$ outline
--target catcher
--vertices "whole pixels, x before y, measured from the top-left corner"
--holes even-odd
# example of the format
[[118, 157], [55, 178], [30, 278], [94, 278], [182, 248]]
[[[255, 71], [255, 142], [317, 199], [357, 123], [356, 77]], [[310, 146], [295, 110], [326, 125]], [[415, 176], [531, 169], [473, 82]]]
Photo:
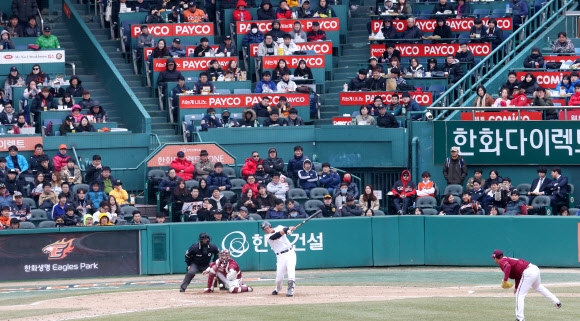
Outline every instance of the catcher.
[[491, 256], [505, 274], [501, 284], [502, 288], [507, 289], [511, 288], [513, 284], [507, 280], [511, 278], [515, 280], [515, 285], [514, 292], [516, 296], [516, 321], [524, 321], [524, 302], [530, 288], [533, 288], [552, 301], [558, 310], [562, 305], [558, 298], [554, 295], [546, 288], [541, 283], [540, 269], [537, 266], [521, 259], [506, 257], [503, 254], [502, 250], [495, 250]]
[[242, 273], [240, 268], [236, 261], [230, 258], [230, 250], [224, 249], [219, 252], [219, 259], [211, 264], [203, 273], [203, 275], [209, 274], [208, 279], [207, 287], [204, 291], [204, 293], [209, 293], [214, 291], [214, 285], [217, 280], [215, 278], [217, 277], [231, 293], [252, 292], [253, 288], [242, 283]]

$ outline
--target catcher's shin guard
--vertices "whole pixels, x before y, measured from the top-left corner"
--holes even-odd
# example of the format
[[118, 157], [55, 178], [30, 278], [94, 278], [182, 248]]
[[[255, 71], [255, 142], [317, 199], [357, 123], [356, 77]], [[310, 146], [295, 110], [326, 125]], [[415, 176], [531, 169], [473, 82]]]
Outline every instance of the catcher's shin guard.
[[215, 286], [215, 285], [217, 282], [216, 274], [210, 273], [208, 275], [207, 288], [212, 288], [212, 290]]

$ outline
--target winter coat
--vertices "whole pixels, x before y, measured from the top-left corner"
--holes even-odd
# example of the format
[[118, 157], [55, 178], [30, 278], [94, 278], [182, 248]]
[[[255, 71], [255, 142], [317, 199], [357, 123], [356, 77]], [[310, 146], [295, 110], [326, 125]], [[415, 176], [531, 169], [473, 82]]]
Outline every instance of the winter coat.
[[348, 91], [358, 91], [365, 90], [369, 87], [368, 83], [368, 79], [366, 78], [362, 80], [357, 75], [352, 79], [351, 80], [348, 85]]
[[38, 6], [36, 1], [32, 1], [28, 0], [27, 1], [17, 0], [13, 0], [11, 7], [13, 15], [17, 16], [20, 22], [28, 21], [29, 16], [36, 16], [38, 10]]
[[[395, 198], [400, 198], [403, 194], [407, 197], [413, 197], [416, 193], [416, 188], [415, 183], [411, 179], [411, 173], [407, 170], [402, 170], [400, 178], [394, 185], [391, 191]], [[409, 175], [407, 180], [404, 180], [403, 176], [406, 172]]]
[[[363, 212], [363, 213], [366, 212], [367, 209], [369, 209], [368, 204], [368, 202], [364, 201], [364, 195], [361, 195], [359, 198], [359, 202], [358, 204]], [[370, 201], [370, 209], [374, 210], [378, 210], [380, 205], [378, 199], [373, 200], [375, 201]]]
[[276, 11], [276, 19], [291, 19], [292, 17], [292, 11], [290, 10], [286, 10], [279, 7], [278, 7]]
[[298, 173], [302, 168], [303, 170], [303, 163], [307, 158], [304, 154], [299, 157], [294, 156], [288, 161], [287, 170], [287, 176], [293, 180], [295, 182], [297, 182], [298, 178]]
[[521, 83], [520, 87], [521, 89], [525, 89], [525, 94], [528, 95], [533, 95], [539, 86], [536, 79], [534, 78], [533, 77], [532, 81], [528, 82], [524, 79]]
[[467, 52], [457, 52], [454, 59], [459, 60], [460, 63], [469, 63], [474, 64], [475, 62], [475, 60], [473, 54], [470, 50], [465, 51]]
[[206, 131], [210, 128], [218, 128], [223, 127], [223, 125], [218, 117], [214, 115], [210, 115], [208, 114], [203, 117], [201, 121], [201, 125], [202, 131]]
[[261, 57], [269, 55], [277, 55], [278, 53], [278, 45], [275, 41], [271, 43], [272, 48], [268, 48], [264, 41], [262, 41], [258, 46], [257, 57]]
[[574, 53], [575, 49], [574, 45], [570, 39], [565, 39], [567, 40], [563, 43], [562, 43], [558, 40], [555, 41], [552, 46], [552, 52], [555, 53]]
[[310, 7], [307, 9], [302, 8], [304, 7], [300, 7], [296, 10], [298, 20], [299, 19], [313, 18], [314, 12]]
[[[276, 83], [271, 80], [267, 82], [263, 79], [257, 83], [255, 88], [254, 93], [264, 93], [268, 92], [272, 93], [277, 91], [277, 87]], [[262, 116], [257, 115], [261, 118]]]
[[[295, 203], [294, 207], [291, 209], [287, 209], [286, 212], [287, 218], [291, 219], [296, 218], [306, 218], [307, 216], [307, 214], [303, 207]], [[296, 213], [296, 215], [294, 216], [290, 215], [294, 213]]]
[[292, 40], [296, 43], [306, 42], [307, 40], [307, 36], [305, 32], [300, 29], [297, 33], [294, 29], [290, 32], [290, 33]]
[[305, 159], [303, 163], [303, 169], [298, 171], [298, 175], [300, 186], [302, 189], [307, 190], [317, 187], [318, 177], [317, 173], [311, 168], [310, 170], [306, 170], [304, 166], [305, 163], [308, 162], [311, 164], [311, 162], [309, 159]]
[[172, 46], [168, 48], [170, 56], [175, 57], [186, 57], [186, 53], [185, 48], [181, 47], [176, 47]]
[[403, 32], [400, 37], [400, 38], [405, 40], [401, 41], [403, 43], [417, 43], [421, 42], [423, 35], [422, 31], [415, 25], [411, 28], [407, 27]]
[[7, 30], [3, 30], [0, 34], [0, 36], [6, 34], [8, 34], [8, 39], [5, 40], [0, 38], [0, 49], [16, 49], [14, 41], [11, 39], [10, 34]]
[[[258, 127], [259, 125], [256, 120], [256, 114], [254, 110], [252, 109], [246, 109], [242, 114], [242, 118], [239, 123], [240, 123], [240, 127]], [[249, 113], [252, 115], [250, 119], [247, 119], [245, 115]]]
[[[160, 183], [157, 189], [161, 192], [166, 192], [173, 193], [174, 189], [176, 188], [178, 184], [181, 179], [177, 176], [173, 178], [173, 179], [168, 176], [167, 175]], [[169, 191], [165, 191], [168, 186], [170, 189]]]
[[[308, 80], [309, 79], [313, 79], [314, 78], [311, 70], [307, 65], [304, 69], [296, 68], [294, 72], [294, 76], [297, 77], [302, 77], [306, 76]], [[299, 66], [301, 62], [305, 62], [305, 60], [300, 60], [298, 64]]]
[[493, 99], [489, 94], [485, 93], [483, 97], [482, 99], [482, 97], [478, 95], [474, 103], [474, 106], [477, 107], [490, 107], [494, 104], [494, 100]]
[[373, 91], [386, 91], [386, 79], [382, 77], [377, 78], [376, 80], [374, 77], [370, 77], [372, 78], [367, 79], [367, 89]]
[[275, 121], [268, 117], [263, 122], [263, 127], [282, 126], [288, 126], [287, 120], [283, 118], [279, 118]]
[[[270, 0], [263, 0], [260, 6], [260, 7], [257, 11], [258, 20], [273, 20], [276, 18], [276, 14], [275, 10], [274, 10]], [[264, 4], [269, 4], [270, 6], [268, 10], [264, 9]]]
[[56, 110], [57, 108], [57, 103], [52, 94], [53, 93], [49, 93], [49, 95], [45, 98], [43, 94], [39, 93], [34, 99], [32, 102], [31, 107], [31, 112], [35, 113], [36, 114], [40, 114], [40, 113], [43, 109], [42, 105], [44, 103], [48, 110]]
[[82, 85], [82, 82], [78, 76], [74, 75], [70, 77], [69, 83], [73, 83], [72, 82], [73, 79], [77, 79], [78, 83], [76, 87], [75, 87], [71, 84], [64, 92], [70, 94], [70, 96], [75, 97], [82, 97], [82, 92], [83, 94], [84, 89]]
[[232, 186], [229, 177], [225, 174], [223, 172], [219, 174], [214, 171], [214, 172], [210, 173], [208, 177], [207, 178], [207, 182], [209, 186], [218, 187], [225, 186], [226, 190], [230, 190]]
[[434, 6], [432, 13], [433, 14], [432, 19], [435, 19], [439, 17], [437, 14], [437, 13], [442, 14], [448, 14], [444, 12], [446, 11], [451, 11], [452, 14], [455, 9], [453, 4], [449, 2], [446, 2], [444, 5], [438, 2]]
[[286, 217], [286, 213], [283, 211], [278, 211], [274, 208], [276, 207], [270, 207], [267, 212], [265, 218], [266, 219], [285, 219]]
[[354, 205], [354, 203], [351, 207], [351, 205], [344, 205], [340, 211], [340, 213], [342, 217], [361, 216], [363, 213], [363, 211], [360, 206]]
[[443, 39], [445, 39], [446, 40], [432, 39], [432, 43], [444, 43], [451, 42], [451, 40], [448, 40], [454, 38], [451, 28], [448, 25], [444, 24], [443, 26], [439, 26], [437, 23], [437, 25], [434, 29], [433, 34], [433, 36], [439, 36]]
[[258, 30], [255, 34], [250, 31], [243, 37], [242, 44], [243, 47], [249, 47], [251, 43], [252, 44], [258, 44], [263, 42], [264, 38], [264, 34], [260, 31]]
[[505, 210], [503, 215], [527, 215], [527, 208], [525, 203], [520, 199], [517, 200], [519, 201], [509, 201], [506, 205]]
[[[95, 117], [93, 118], [99, 121], [103, 119], [106, 115], [106, 113], [104, 109], [99, 105], [89, 104], [90, 107], [88, 111], [88, 115]], [[94, 107], [98, 107], [98, 109], [95, 113]]]
[[320, 185], [325, 188], [329, 189], [330, 188], [335, 189], [339, 188], [340, 182], [341, 182], [340, 177], [337, 172], [331, 171], [327, 174], [323, 172], [319, 177]]
[[442, 212], [446, 215], [458, 215], [460, 207], [458, 203], [454, 202], [450, 203], [447, 203], [443, 202], [440, 207], [438, 212]]
[[327, 40], [325, 31], [321, 30], [316, 31], [312, 30], [307, 33], [307, 41], [310, 42], [319, 41], [323, 41]]
[[195, 83], [194, 84], [193, 89], [192, 89], [194, 93], [200, 95], [205, 86], [206, 87], [209, 87], [210, 91], [210, 93], [214, 93], [216, 88], [212, 81], [208, 80], [204, 83], [203, 84], [201, 80], [199, 80]]
[[254, 160], [252, 157], [248, 157], [245, 161], [244, 165], [242, 167], [241, 172], [243, 177], [246, 178], [250, 175], [255, 175], [257, 168], [258, 165], [263, 164], [263, 159]]
[[185, 159], [176, 158], [171, 162], [170, 167], [176, 170], [176, 175], [185, 181], [193, 179], [195, 169], [193, 164], [190, 160]]
[[295, 120], [292, 120], [289, 115], [288, 117], [284, 118], [284, 119], [287, 123], [288, 126], [304, 126], [305, 124], [302, 118], [298, 116]]
[[475, 215], [481, 210], [482, 210], [481, 206], [478, 201], [472, 200], [471, 202], [467, 203], [463, 202], [460, 206], [459, 211], [459, 215]]
[[238, 56], [238, 50], [235, 42], [233, 40], [230, 45], [231, 46], [226, 46], [225, 42], [221, 44], [220, 45], [218, 48], [217, 53], [221, 53], [225, 54], [229, 52], [232, 57], [234, 57]]
[[576, 93], [570, 97], [568, 104], [568, 106], [580, 106], [580, 93]]
[[509, 197], [507, 191], [503, 190], [497, 191], [500, 193], [499, 198], [500, 199], [496, 201], [494, 193], [491, 191], [483, 195], [483, 200], [482, 198], [481, 202], [485, 208], [489, 208], [491, 206], [495, 206], [499, 208], [505, 208], [506, 205], [509, 199]]
[[177, 66], [175, 65], [173, 70], [169, 70], [168, 65], [170, 63], [175, 63], [174, 59], [169, 57], [166, 61], [166, 70], [162, 71], [159, 75], [157, 81], [157, 86], [161, 86], [166, 87], [166, 83], [169, 82], [177, 82], [180, 76], [181, 76], [181, 72], [177, 70]]
[[450, 81], [451, 83], [455, 83], [458, 81], [463, 77], [464, 73], [463, 69], [460, 64], [458, 59], [456, 59], [450, 64], [446, 62], [442, 67], [442, 71], [447, 72], [448, 72]]
[[[415, 100], [411, 98], [408, 104], [400, 103], [400, 108], [394, 111], [394, 115], [396, 116], [398, 115], [402, 115], [402, 109], [404, 108], [406, 109], [406, 113], [413, 111], [422, 111], [422, 109], [419, 105]], [[422, 119], [423, 115], [421, 114], [409, 114], [411, 115], [411, 119], [416, 120]], [[407, 116], [407, 114], [406, 114], [402, 116]]]
[[[534, 93], [534, 97], [532, 101], [532, 106], [554, 106], [553, 102], [550, 97], [550, 91], [546, 91], [545, 97], [541, 99], [536, 96], [536, 93]], [[546, 119], [558, 119], [558, 115], [556, 109], [546, 109], [544, 111], [546, 115]]]
[[327, 3], [325, 7], [320, 6], [317, 8], [316, 13], [322, 18], [329, 18], [336, 17], [336, 15], [333, 9]]
[[69, 177], [73, 177], [73, 184], [81, 184], [82, 182], [82, 176], [81, 171], [77, 165], [74, 165], [73, 172], [72, 176], [67, 166], [65, 165], [66, 166], [62, 167], [60, 172], [61, 174], [61, 178], [63, 182], [69, 182]]
[[461, 156], [458, 156], [458, 158], [454, 159], [450, 157], [446, 159], [443, 165], [443, 173], [444, 177], [448, 184], [457, 184], [462, 185], [467, 175], [467, 166], [465, 162]]
[[180, 87], [178, 83], [172, 90], [171, 93], [171, 95], [173, 99], [172, 101], [173, 107], [178, 107], [179, 103], [179, 94], [182, 94], [190, 90], [191, 90], [191, 88], [185, 84], [184, 85], [183, 87]]
[[399, 128], [399, 124], [397, 120], [394, 115], [386, 111], [385, 115], [378, 115], [376, 121], [377, 122], [377, 126], [383, 128]]
[[500, 28], [496, 27], [492, 28], [494, 29], [488, 28], [488, 29], [486, 33], [486, 38], [490, 40], [487, 41], [491, 42], [492, 47], [492, 51], [493, 50], [502, 43], [504, 39], [503, 32]]
[[267, 186], [267, 192], [271, 193], [277, 197], [278, 198], [284, 200], [286, 199], [286, 192], [287, 186], [284, 184], [279, 182], [278, 184], [274, 184], [273, 182], [269, 182]]
[[60, 48], [60, 45], [58, 40], [57, 37], [51, 34], [50, 36], [42, 35], [38, 37], [35, 44], [41, 48], [39, 49], [51, 49]]
[[66, 167], [67, 162], [70, 157], [71, 159], [71, 156], [64, 154], [64, 155], [59, 152], [57, 152], [57, 153], [52, 159], [52, 163], [56, 171], [60, 172], [63, 167]]
[[510, 106], [516, 106], [520, 107], [529, 106], [528, 100], [525, 93], [514, 93], [512, 97]]
[[[232, 12], [233, 17], [233, 21], [250, 21], [252, 20], [252, 16], [250, 12], [247, 8], [248, 8], [248, 6], [246, 2], [242, 0], [238, 0], [236, 4], [236, 9]], [[238, 9], [241, 5], [245, 8], [242, 10]]]
[[[12, 114], [8, 114], [5, 109], [4, 111], [0, 112], [0, 123], [3, 125], [9, 125], [16, 124], [17, 122], [17, 115], [14, 111]], [[9, 116], [11, 116], [11, 120], [10, 118]]]
[[538, 63], [538, 67], [537, 68], [543, 68], [545, 63], [542, 55], [539, 48], [538, 47], [534, 47], [533, 46], [532, 51], [538, 51], [538, 54], [531, 54], [525, 58], [523, 65], [524, 68], [536, 68], [536, 61]]
[[284, 162], [282, 158], [277, 157], [277, 151], [276, 154], [273, 158], [268, 158], [264, 159], [263, 165], [266, 172], [267, 173], [271, 175], [275, 173], [276, 172], [280, 173], [283, 171], [284, 167]]

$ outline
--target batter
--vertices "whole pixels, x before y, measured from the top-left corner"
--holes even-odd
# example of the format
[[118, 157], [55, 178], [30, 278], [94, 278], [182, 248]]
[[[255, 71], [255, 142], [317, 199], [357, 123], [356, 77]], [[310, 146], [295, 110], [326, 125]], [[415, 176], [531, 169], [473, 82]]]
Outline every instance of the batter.
[[558, 310], [562, 305], [558, 298], [554, 295], [546, 288], [541, 283], [540, 269], [537, 266], [521, 259], [506, 257], [503, 254], [502, 250], [495, 250], [491, 256], [505, 274], [502, 283], [502, 288], [508, 289], [512, 286], [511, 282], [507, 282], [509, 277], [515, 280], [515, 285], [514, 292], [516, 296], [516, 321], [524, 321], [524, 302], [530, 288], [533, 288], [552, 301]]
[[252, 292], [254, 289], [242, 283], [242, 273], [240, 268], [236, 261], [230, 258], [230, 251], [226, 249], [222, 249], [219, 254], [220, 258], [211, 264], [203, 273], [203, 275], [209, 274], [208, 279], [207, 287], [204, 291], [204, 293], [209, 293], [214, 291], [214, 281], [216, 276], [228, 289], [230, 293]]
[[281, 291], [285, 273], [288, 275], [288, 287], [286, 297], [294, 297], [295, 280], [296, 253], [286, 235], [291, 233], [295, 230], [295, 226], [287, 227], [279, 225], [274, 229], [268, 221], [264, 221], [261, 225], [262, 230], [266, 233], [268, 243], [276, 255], [277, 260], [276, 287], [272, 294], [272, 295], [276, 295]]

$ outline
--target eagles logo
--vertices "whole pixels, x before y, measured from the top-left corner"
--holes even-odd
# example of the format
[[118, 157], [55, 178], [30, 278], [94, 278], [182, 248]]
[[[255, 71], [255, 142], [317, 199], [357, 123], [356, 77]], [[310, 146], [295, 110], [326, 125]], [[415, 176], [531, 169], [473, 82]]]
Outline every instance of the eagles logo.
[[58, 260], [66, 258], [69, 253], [74, 249], [73, 241], [77, 238], [73, 238], [67, 241], [65, 237], [61, 240], [53, 243], [46, 246], [42, 249], [43, 253], [48, 254], [48, 260]]

